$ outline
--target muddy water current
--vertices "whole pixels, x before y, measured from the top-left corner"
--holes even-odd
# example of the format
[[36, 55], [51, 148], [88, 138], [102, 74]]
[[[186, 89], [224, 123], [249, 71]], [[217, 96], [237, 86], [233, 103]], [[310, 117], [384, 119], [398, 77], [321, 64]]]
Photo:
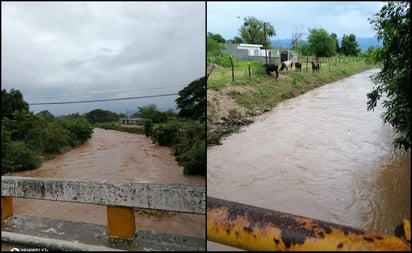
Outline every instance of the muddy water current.
[[[79, 179], [97, 179], [123, 181], [131, 181], [143, 183], [170, 184], [181, 184], [205, 186], [205, 176], [184, 176], [182, 167], [177, 164], [170, 148], [156, 145], [152, 143], [151, 139], [141, 135], [95, 128], [92, 138], [83, 145], [60, 156], [55, 159], [46, 161], [39, 169], [9, 174], [15, 176]], [[72, 221], [107, 225], [106, 207], [97, 205], [69, 203], [50, 201], [23, 199], [14, 199], [14, 213], [18, 214], [60, 219]], [[205, 238], [205, 215], [160, 211], [146, 211], [135, 209], [137, 229]]]
[[241, 132], [224, 138], [221, 145], [209, 147], [207, 153], [207, 195], [215, 197], [322, 220], [367, 230], [372, 230], [393, 234], [395, 228], [403, 218], [411, 218], [410, 152], [397, 152], [392, 146], [395, 135], [390, 125], [384, 124], [381, 115], [384, 110], [380, 104], [372, 111], [366, 111], [367, 95], [373, 86], [370, 76], [379, 70], [373, 69], [323, 86], [298, 97], [282, 102], [271, 112], [261, 117], [253, 124], [243, 128]]

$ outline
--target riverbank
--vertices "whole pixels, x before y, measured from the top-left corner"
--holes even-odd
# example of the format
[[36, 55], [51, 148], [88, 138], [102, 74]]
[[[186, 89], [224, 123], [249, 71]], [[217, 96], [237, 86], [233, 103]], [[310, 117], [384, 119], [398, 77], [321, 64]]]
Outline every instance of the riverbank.
[[216, 145], [220, 144], [220, 139], [224, 136], [238, 131], [240, 126], [251, 124], [255, 121], [255, 117], [272, 110], [280, 102], [303, 94], [311, 90], [324, 85], [376, 67], [372, 65], [366, 65], [362, 59], [358, 58], [342, 60], [338, 65], [333, 62], [325, 62], [321, 64], [321, 68], [319, 73], [312, 73], [309, 64], [307, 68], [305, 63], [302, 67], [302, 72], [295, 72], [295, 70], [289, 70], [289, 73], [279, 73], [279, 77], [275, 79], [275, 72], [272, 77], [268, 75], [261, 69], [252, 67], [259, 65], [253, 64], [249, 75], [247, 68], [247, 62], [238, 62], [235, 71], [235, 80], [233, 83], [231, 78], [232, 72], [230, 68], [215, 67], [210, 75], [208, 80], [207, 99], [207, 145]]

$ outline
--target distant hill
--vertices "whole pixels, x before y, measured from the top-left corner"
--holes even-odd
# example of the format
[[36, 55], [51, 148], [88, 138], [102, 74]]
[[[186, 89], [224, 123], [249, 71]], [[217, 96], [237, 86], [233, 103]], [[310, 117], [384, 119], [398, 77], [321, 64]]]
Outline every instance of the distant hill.
[[[356, 38], [357, 41], [361, 50], [365, 51], [371, 46], [377, 47], [381, 47], [383, 45], [382, 42], [373, 37], [369, 37], [371, 38]], [[271, 40], [273, 49], [274, 48], [285, 49], [291, 49], [291, 39], [281, 39], [277, 40]], [[338, 41], [341, 42], [341, 38], [338, 38]], [[304, 43], [307, 43], [307, 40], [303, 40]]]
[[382, 41], [378, 41], [376, 38], [370, 37], [372, 38], [358, 38], [356, 39], [362, 51], [366, 51], [368, 48], [372, 46], [377, 47], [382, 47], [383, 45]]
[[271, 40], [272, 44], [273, 49], [274, 48], [285, 49], [291, 49], [291, 44], [292, 46], [291, 39], [280, 39], [278, 40]]

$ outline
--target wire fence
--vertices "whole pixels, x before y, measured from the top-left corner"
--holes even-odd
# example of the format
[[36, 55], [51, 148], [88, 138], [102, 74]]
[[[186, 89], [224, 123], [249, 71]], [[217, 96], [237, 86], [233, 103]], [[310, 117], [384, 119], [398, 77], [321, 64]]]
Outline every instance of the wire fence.
[[[325, 57], [319, 57], [316, 61], [316, 57], [312, 56], [307, 56], [299, 58], [297, 62], [301, 63], [300, 71], [306, 73], [311, 72], [315, 72], [312, 68], [312, 62], [319, 62], [319, 71], [326, 69], [330, 71], [332, 67], [336, 67], [342, 64], [345, 64], [353, 62], [359, 62], [363, 61], [366, 65], [370, 64], [365, 58], [361, 57], [347, 57], [343, 56]], [[235, 83], [236, 76], [241, 75], [244, 79], [245, 75], [250, 79], [252, 77], [252, 73], [261, 74], [265, 73], [265, 68], [261, 61], [237, 61], [233, 56], [228, 56], [230, 61], [230, 67], [231, 81]], [[296, 68], [296, 62], [293, 62], [293, 66], [287, 69], [287, 73], [291, 71], [298, 72], [298, 68]], [[228, 68], [223, 67], [220, 71], [222, 76], [228, 74]], [[216, 64], [210, 64], [208, 76], [210, 75], [215, 68]], [[282, 64], [277, 64], [279, 72]], [[216, 70], [217, 72], [220, 70]]]

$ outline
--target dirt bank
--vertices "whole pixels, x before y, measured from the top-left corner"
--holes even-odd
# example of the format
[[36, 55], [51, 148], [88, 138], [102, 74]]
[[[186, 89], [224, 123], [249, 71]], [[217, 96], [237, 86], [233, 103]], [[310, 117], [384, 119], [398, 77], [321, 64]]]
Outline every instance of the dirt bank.
[[220, 145], [220, 138], [225, 135], [237, 131], [240, 126], [249, 124], [254, 121], [253, 117], [263, 112], [264, 111], [253, 110], [249, 110], [241, 106], [232, 98], [228, 95], [228, 91], [233, 90], [233, 87], [228, 87], [221, 91], [207, 90], [207, 114], [208, 118], [207, 129], [207, 141], [208, 145]]

